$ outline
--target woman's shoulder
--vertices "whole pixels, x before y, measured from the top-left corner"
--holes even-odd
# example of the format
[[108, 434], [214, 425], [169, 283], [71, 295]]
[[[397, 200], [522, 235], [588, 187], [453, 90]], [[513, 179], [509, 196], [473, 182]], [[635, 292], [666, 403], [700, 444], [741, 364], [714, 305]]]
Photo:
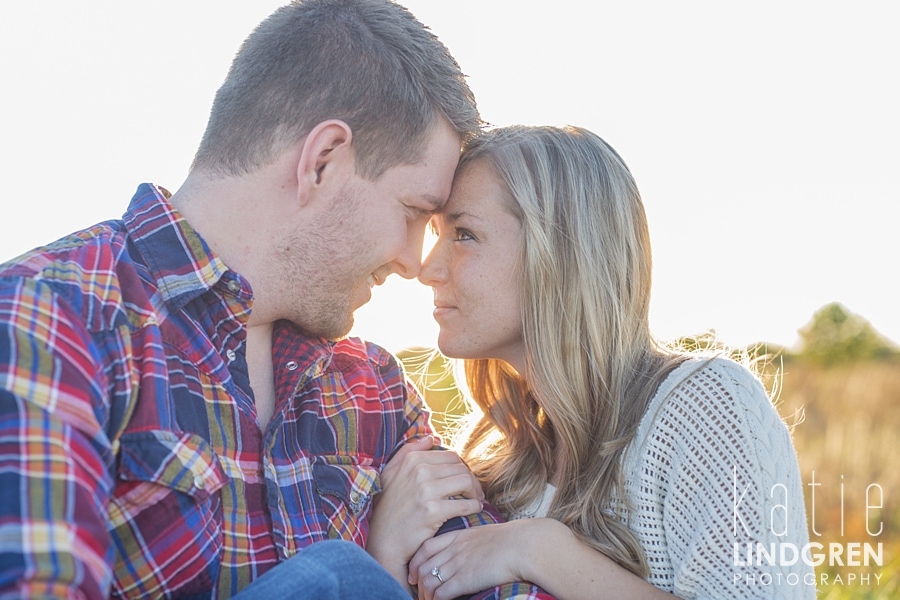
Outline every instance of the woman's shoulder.
[[715, 356], [711, 357], [692, 357], [674, 369], [662, 383], [650, 402], [640, 424], [634, 444], [646, 450], [646, 444], [663, 445], [666, 453], [678, 454], [687, 451], [693, 453], [703, 450], [715, 450], [720, 456], [749, 451], [754, 454], [767, 443], [781, 447], [789, 437], [786, 426], [774, 406], [760, 379], [747, 367], [727, 357]]
[[[626, 457], [626, 485], [633, 511], [630, 516], [652, 567], [651, 582], [686, 597], [723, 597], [733, 588], [730, 581], [733, 544], [745, 544], [785, 542], [773, 532], [790, 530], [789, 542], [802, 546], [807, 540], [801, 479], [788, 428], [778, 414], [761, 381], [750, 368], [726, 357], [688, 358], [667, 376], [652, 400]], [[809, 571], [804, 564], [775, 569], [783, 576], [796, 572], [798, 577]], [[663, 530], [665, 542], [660, 545], [658, 532]], [[757, 577], [766, 571], [762, 568], [753, 571]]]
[[754, 413], [762, 411], [777, 415], [769, 395], [758, 376], [746, 366], [726, 356], [691, 357], [672, 370], [660, 386], [649, 403], [645, 418], [653, 418], [653, 413], [662, 410], [684, 410], [697, 414], [735, 410], [749, 410]]

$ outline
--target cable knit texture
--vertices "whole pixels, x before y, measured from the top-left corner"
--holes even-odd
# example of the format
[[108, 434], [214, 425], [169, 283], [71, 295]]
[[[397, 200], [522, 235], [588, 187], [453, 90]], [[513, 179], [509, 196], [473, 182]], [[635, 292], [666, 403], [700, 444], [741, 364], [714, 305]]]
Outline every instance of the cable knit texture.
[[[800, 473], [788, 429], [771, 403], [760, 381], [747, 369], [728, 359], [692, 359], [672, 372], [654, 396], [625, 459], [626, 492], [632, 505], [629, 525], [639, 538], [650, 568], [649, 583], [683, 598], [815, 598], [813, 570], [798, 556], [794, 565], [772, 565], [756, 559], [760, 543], [768, 553], [774, 546], [778, 564], [784, 543], [787, 562], [809, 542]], [[748, 566], [747, 545], [752, 544], [752, 561]]]
[[[625, 520], [638, 537], [650, 568], [648, 582], [681, 598], [816, 598], [814, 571], [800, 555], [809, 540], [800, 473], [788, 429], [770, 402], [760, 381], [745, 367], [725, 358], [691, 359], [670, 373], [655, 395], [625, 456], [626, 491], [631, 509], [627, 516], [621, 502], [615, 502], [615, 512]], [[775, 550], [775, 566], [764, 557], [757, 561], [760, 544], [765, 553]], [[753, 553], [748, 562], [748, 543]], [[783, 549], [787, 560], [780, 560]]]

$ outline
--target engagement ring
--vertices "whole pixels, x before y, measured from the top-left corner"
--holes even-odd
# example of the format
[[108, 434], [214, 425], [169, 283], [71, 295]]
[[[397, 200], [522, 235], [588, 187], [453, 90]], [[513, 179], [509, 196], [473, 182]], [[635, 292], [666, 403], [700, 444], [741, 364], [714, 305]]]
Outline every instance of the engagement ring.
[[440, 570], [438, 567], [434, 567], [431, 572], [431, 575], [437, 577], [441, 584], [445, 582], [444, 581], [441, 576]]

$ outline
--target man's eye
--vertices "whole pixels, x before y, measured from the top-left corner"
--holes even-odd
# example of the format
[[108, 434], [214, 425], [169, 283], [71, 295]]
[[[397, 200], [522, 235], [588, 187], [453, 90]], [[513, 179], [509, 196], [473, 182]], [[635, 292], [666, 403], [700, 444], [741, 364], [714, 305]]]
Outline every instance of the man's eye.
[[424, 218], [430, 218], [432, 215], [432, 211], [422, 208], [414, 206], [408, 205], [406, 207], [410, 220], [418, 220]]

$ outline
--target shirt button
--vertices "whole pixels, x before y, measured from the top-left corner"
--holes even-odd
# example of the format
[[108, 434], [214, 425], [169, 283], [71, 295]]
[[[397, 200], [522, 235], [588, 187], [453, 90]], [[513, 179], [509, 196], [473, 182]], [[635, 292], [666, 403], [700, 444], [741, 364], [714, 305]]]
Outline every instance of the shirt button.
[[241, 289], [241, 287], [240, 283], [236, 280], [232, 280], [228, 282], [227, 286], [230, 291], [234, 293], [238, 293]]
[[296, 370], [299, 366], [298, 362], [292, 360], [292, 361], [287, 362], [285, 366], [286, 366], [287, 370], [292, 371]]
[[368, 497], [366, 494], [361, 493], [357, 491], [352, 491], [349, 498], [350, 500], [350, 507], [354, 514], [358, 515], [365, 508]]
[[234, 361], [236, 357], [236, 354], [234, 350], [230, 349], [226, 350], [226, 355], [229, 361]]
[[194, 484], [197, 489], [204, 489], [205, 485], [205, 482], [203, 478], [199, 476], [195, 476], [194, 479]]

